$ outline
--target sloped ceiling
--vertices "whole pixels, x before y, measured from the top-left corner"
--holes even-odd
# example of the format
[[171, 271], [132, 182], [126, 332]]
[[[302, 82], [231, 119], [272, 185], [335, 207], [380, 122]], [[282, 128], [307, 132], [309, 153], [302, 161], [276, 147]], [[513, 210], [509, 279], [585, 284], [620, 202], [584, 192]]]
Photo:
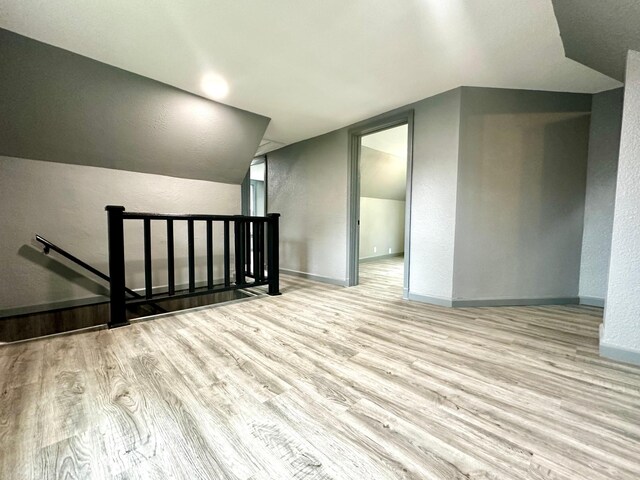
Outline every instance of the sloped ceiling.
[[201, 78], [212, 71], [227, 79], [230, 89], [224, 103], [272, 118], [265, 137], [277, 147], [327, 132], [389, 110], [462, 85], [594, 93], [619, 86], [617, 82], [565, 57], [551, 0], [332, 0], [312, 1], [290, 0], [160, 0], [152, 2], [142, 0], [56, 1], [22, 0], [0, 3], [0, 26], [27, 36], [203, 96]]
[[383, 152], [406, 159], [408, 144], [408, 127], [407, 124], [391, 128], [371, 134], [363, 136], [361, 142], [362, 146]]
[[620, 81], [624, 81], [627, 52], [631, 49], [640, 52], [640, 1], [636, 0], [552, 0], [566, 56], [593, 69]]
[[202, 98], [158, 82], [31, 39], [0, 28], [0, 154], [5, 156], [93, 166], [187, 178], [239, 184], [244, 177], [269, 120], [261, 116]]

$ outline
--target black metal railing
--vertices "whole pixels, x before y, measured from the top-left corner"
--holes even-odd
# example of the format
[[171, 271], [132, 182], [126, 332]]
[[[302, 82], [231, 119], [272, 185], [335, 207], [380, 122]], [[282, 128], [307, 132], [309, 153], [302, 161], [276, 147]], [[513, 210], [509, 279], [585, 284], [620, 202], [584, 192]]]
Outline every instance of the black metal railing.
[[[123, 206], [107, 206], [108, 221], [110, 293], [111, 297], [109, 327], [116, 327], [128, 324], [126, 313], [127, 306], [144, 305], [171, 299], [177, 299], [266, 285], [269, 295], [279, 295], [279, 213], [269, 214], [265, 217], [187, 214], [169, 214], [126, 212]], [[144, 234], [144, 295], [139, 298], [126, 298], [124, 221], [142, 221]], [[167, 291], [154, 292], [153, 282], [151, 225], [165, 221], [167, 240]], [[188, 281], [186, 288], [180, 289], [176, 286], [174, 222], [186, 222], [187, 231]], [[195, 222], [204, 222], [206, 226], [206, 286], [197, 286], [196, 281]], [[223, 229], [223, 280], [216, 285], [214, 276], [214, 224], [220, 224]], [[231, 229], [232, 225], [234, 248], [234, 278], [231, 274]]]

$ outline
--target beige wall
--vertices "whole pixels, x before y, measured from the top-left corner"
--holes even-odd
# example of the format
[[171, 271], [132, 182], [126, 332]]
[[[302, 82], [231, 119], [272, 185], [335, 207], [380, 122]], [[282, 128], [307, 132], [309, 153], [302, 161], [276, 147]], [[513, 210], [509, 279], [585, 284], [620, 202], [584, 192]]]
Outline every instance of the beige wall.
[[359, 255], [360, 259], [368, 259], [393, 254], [399, 254], [404, 251], [405, 201], [365, 197], [360, 197], [360, 234]]
[[407, 163], [406, 154], [402, 157], [398, 156], [363, 146], [361, 146], [360, 161], [360, 193], [361, 197], [392, 199], [397, 200], [404, 200], [406, 195], [406, 189], [407, 175], [406, 177]]

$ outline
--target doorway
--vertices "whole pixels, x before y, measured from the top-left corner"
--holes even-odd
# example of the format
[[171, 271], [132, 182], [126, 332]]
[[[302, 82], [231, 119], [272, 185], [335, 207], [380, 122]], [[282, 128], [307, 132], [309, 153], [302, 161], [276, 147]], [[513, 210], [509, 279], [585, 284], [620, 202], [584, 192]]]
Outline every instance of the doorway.
[[409, 290], [410, 200], [410, 184], [412, 161], [412, 138], [413, 116], [411, 111], [387, 120], [383, 120], [351, 131], [351, 155], [348, 268], [349, 275], [348, 282], [350, 286], [367, 282], [402, 288], [402, 296], [407, 299]]
[[242, 184], [242, 214], [250, 216], [265, 216], [267, 211], [267, 174], [266, 176], [267, 160], [265, 155], [252, 160], [249, 170]]
[[[241, 185], [241, 207], [242, 215], [249, 216], [266, 216], [267, 210], [267, 160], [266, 155], [260, 157], [254, 158], [251, 163], [248, 171]], [[249, 271], [254, 272], [254, 231], [255, 223], [250, 230], [247, 247], [248, 263]]]

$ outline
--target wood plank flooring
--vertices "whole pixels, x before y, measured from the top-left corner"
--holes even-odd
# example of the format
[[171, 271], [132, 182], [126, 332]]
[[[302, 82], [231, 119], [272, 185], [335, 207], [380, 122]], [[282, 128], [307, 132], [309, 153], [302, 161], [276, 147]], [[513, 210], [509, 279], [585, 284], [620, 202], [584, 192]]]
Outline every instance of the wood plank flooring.
[[586, 479], [640, 479], [640, 369], [599, 358], [597, 337], [601, 309], [565, 306], [446, 309], [401, 300], [401, 258], [361, 266], [361, 286], [347, 289], [284, 276], [282, 296], [261, 298], [138, 323], [129, 327], [47, 338], [0, 347], [0, 479], [332, 479]]

